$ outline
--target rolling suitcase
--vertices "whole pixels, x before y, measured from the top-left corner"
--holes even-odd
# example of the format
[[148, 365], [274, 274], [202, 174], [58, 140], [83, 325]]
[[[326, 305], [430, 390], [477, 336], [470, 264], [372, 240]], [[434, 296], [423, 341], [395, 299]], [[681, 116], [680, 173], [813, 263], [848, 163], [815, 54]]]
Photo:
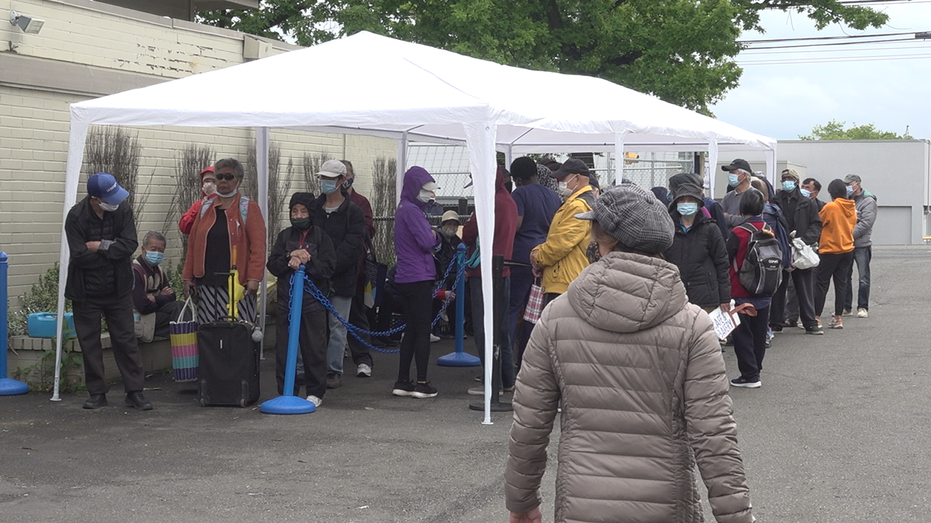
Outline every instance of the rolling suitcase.
[[198, 387], [201, 406], [235, 406], [244, 407], [257, 401], [260, 394], [259, 369], [260, 361], [260, 342], [253, 340], [253, 326], [238, 319], [233, 289], [233, 278], [238, 278], [234, 266], [230, 278], [230, 292], [229, 317], [213, 322], [200, 325], [197, 335], [199, 352]]

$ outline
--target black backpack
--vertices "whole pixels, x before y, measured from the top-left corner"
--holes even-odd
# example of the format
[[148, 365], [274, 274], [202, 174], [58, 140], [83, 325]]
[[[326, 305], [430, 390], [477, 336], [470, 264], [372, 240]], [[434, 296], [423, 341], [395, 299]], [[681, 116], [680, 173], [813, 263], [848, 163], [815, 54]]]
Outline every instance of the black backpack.
[[761, 231], [750, 225], [745, 224], [738, 226], [751, 234], [748, 242], [745, 257], [738, 273], [740, 283], [751, 295], [771, 297], [781, 284], [783, 274], [783, 251], [771, 227], [765, 226]]

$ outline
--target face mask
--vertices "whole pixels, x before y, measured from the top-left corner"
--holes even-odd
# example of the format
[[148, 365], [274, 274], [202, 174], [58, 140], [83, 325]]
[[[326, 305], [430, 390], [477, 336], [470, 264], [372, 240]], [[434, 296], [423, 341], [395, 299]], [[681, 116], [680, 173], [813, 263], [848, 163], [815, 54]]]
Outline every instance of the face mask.
[[795, 182], [790, 180], [786, 181], [782, 181], [782, 187], [784, 191], [790, 192], [794, 190], [796, 186]]
[[305, 218], [290, 218], [290, 223], [295, 227], [302, 230], [309, 228], [311, 224], [311, 220], [310, 216]]
[[202, 189], [203, 193], [208, 197], [217, 193], [216, 184], [213, 182], [204, 182]]
[[442, 227], [442, 232], [447, 238], [451, 238], [456, 235], [457, 231], [458, 231], [458, 227]]
[[846, 194], [848, 198], [852, 196], [854, 191], [852, 186], [847, 186], [846, 189]]
[[573, 191], [568, 188], [569, 178], [570, 177], [567, 177], [562, 180], [557, 182], [558, 186], [561, 191], [568, 191], [569, 194], [573, 193], [571, 192]]
[[231, 198], [233, 197], [237, 194], [238, 190], [234, 190], [228, 193], [221, 193], [217, 192], [217, 195], [223, 198]]
[[352, 186], [354, 179], [355, 178], [348, 178], [343, 182], [342, 187], [342, 188], [347, 190]]
[[[119, 204], [113, 205], [109, 204], [105, 202], [101, 201], [99, 204], [101, 209], [104, 211], [109, 212], [114, 212], [119, 208]], [[848, 193], [849, 195], [849, 190], [850, 188], [848, 186]]]
[[164, 259], [164, 254], [156, 251], [147, 251], [145, 255], [146, 261], [152, 265], [159, 265]]
[[691, 216], [696, 214], [698, 210], [698, 204], [694, 202], [685, 202], [677, 204], [677, 210], [681, 216]]
[[321, 183], [321, 189], [323, 193], [327, 195], [335, 193], [337, 189], [336, 181], [332, 180], [321, 180], [320, 185]]
[[430, 204], [435, 203], [435, 194], [431, 191], [425, 189], [421, 189], [417, 197], [418, 200], [424, 203]]
[[811, 194], [811, 192], [810, 191], [803, 188], [801, 188], [800, 191], [803, 197], [808, 198], [810, 198]]
[[728, 182], [730, 186], [735, 187], [739, 184], [739, 176], [740, 175], [732, 173], [728, 175]]
[[667, 191], [666, 196], [667, 202], [671, 202], [673, 198], [673, 196], [671, 192]]

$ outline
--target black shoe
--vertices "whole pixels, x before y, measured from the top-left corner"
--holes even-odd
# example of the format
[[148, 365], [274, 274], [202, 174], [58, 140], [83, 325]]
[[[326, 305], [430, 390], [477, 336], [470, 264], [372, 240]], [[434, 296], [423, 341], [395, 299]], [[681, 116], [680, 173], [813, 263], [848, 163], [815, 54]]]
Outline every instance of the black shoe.
[[817, 326], [809, 327], [811, 328], [806, 328], [806, 334], [815, 335], [823, 335], [824, 333], [822, 327], [815, 325]]
[[410, 381], [397, 381], [394, 385], [392, 392], [393, 396], [405, 397], [412, 396], [415, 389], [415, 385]]
[[140, 410], [152, 410], [153, 407], [150, 401], [146, 399], [142, 392], [137, 391], [127, 393], [124, 403], [126, 407], [133, 407]]
[[106, 406], [107, 404], [106, 394], [95, 394], [97, 395], [92, 395], [84, 402], [83, 407], [85, 409], [97, 409]]
[[418, 382], [415, 387], [411, 395], [416, 398], [429, 398], [436, 397], [438, 393], [436, 388], [432, 387], [429, 382], [421, 383]]
[[326, 389], [336, 389], [341, 387], [341, 375], [334, 373], [328, 373], [326, 379]]
[[782, 332], [783, 330], [783, 325], [777, 325], [779, 324], [775, 325], [771, 325], [771, 327], [770, 327], [773, 332]]

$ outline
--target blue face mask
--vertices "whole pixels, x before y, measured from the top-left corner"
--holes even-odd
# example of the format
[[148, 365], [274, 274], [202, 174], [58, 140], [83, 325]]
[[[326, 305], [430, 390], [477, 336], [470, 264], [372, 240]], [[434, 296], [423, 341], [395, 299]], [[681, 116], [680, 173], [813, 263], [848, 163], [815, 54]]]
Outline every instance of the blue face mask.
[[671, 202], [673, 198], [671, 197], [673, 196], [671, 192], [669, 191], [667, 191], [666, 196], [667, 202]]
[[678, 213], [682, 216], [691, 216], [696, 214], [698, 210], [698, 204], [694, 202], [684, 202], [680, 203], [677, 203], [677, 209]]
[[853, 189], [851, 186], [847, 186], [846, 189], [846, 194], [848, 198], [852, 196], [853, 194]]
[[803, 197], [808, 198], [812, 197], [811, 196], [811, 192], [810, 191], [803, 188], [801, 188], [800, 191]]
[[793, 191], [796, 187], [796, 183], [794, 181], [788, 180], [782, 182], [782, 186], [783, 190], [789, 192]]
[[164, 254], [156, 251], [147, 251], [145, 255], [145, 259], [152, 265], [159, 265], [164, 259]]
[[324, 194], [328, 195], [336, 192], [337, 188], [337, 184], [335, 180], [321, 180], [321, 189]]
[[728, 175], [728, 182], [732, 187], [736, 187], [739, 183], [739, 176], [740, 175], [732, 173]]

